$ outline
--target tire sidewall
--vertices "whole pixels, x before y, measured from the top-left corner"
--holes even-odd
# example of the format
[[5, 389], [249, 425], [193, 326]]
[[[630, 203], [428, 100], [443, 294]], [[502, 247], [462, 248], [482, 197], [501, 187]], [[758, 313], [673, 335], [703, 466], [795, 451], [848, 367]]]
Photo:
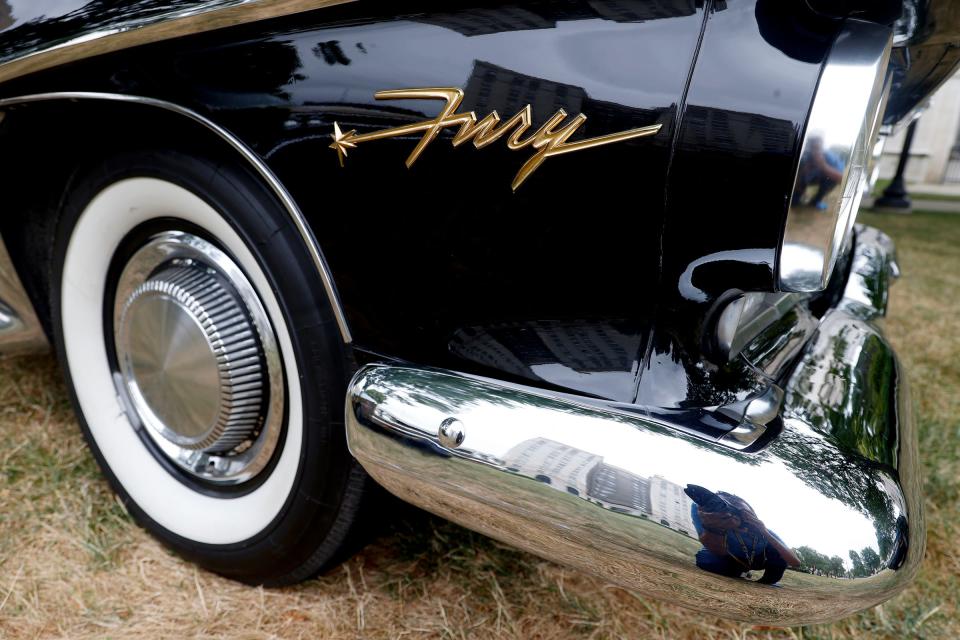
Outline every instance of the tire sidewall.
[[[93, 453], [111, 485], [136, 520], [179, 553], [215, 571], [249, 581], [270, 582], [273, 575], [297, 573], [307, 564], [324, 564], [333, 558], [317, 558], [317, 542], [344, 530], [342, 502], [351, 496], [347, 485], [363, 474], [347, 452], [343, 424], [343, 401], [349, 370], [346, 349], [339, 337], [333, 311], [301, 237], [274, 195], [248, 170], [238, 164], [219, 162], [197, 155], [170, 151], [134, 152], [121, 153], [74, 175], [58, 219], [51, 285], [51, 305], [56, 346], [81, 427]], [[67, 359], [62, 323], [61, 297], [64, 260], [74, 228], [91, 201], [109, 185], [134, 177], [153, 178], [173, 183], [201, 198], [227, 222], [249, 250], [268, 281], [288, 333], [301, 392], [302, 436], [296, 471], [290, 491], [273, 520], [252, 537], [226, 544], [209, 544], [185, 538], [162, 526], [134, 501], [105, 460], [81, 409]], [[328, 555], [332, 556], [338, 540], [328, 540]], [[107, 340], [104, 335], [89, 338]]]

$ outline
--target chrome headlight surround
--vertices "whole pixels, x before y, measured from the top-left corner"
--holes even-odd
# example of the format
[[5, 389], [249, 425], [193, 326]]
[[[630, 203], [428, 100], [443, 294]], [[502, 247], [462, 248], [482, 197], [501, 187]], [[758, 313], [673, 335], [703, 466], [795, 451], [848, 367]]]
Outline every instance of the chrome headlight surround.
[[[815, 292], [824, 290], [851, 231], [867, 181], [869, 160], [883, 102], [884, 86], [892, 39], [891, 28], [850, 18], [846, 21], [832, 48], [822, 71], [805, 130], [796, 172], [779, 258], [778, 278], [780, 291]], [[823, 191], [820, 208], [805, 205], [803, 198], [816, 190]]]

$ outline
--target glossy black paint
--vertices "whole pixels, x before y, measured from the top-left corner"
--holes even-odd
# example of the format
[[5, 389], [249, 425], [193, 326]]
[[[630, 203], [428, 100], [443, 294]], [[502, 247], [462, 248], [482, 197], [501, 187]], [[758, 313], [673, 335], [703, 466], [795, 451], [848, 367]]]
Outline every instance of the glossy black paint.
[[[711, 405], [734, 399], [743, 378], [724, 368], [705, 367], [703, 352], [714, 310], [730, 290], [775, 291], [776, 256], [793, 182], [796, 153], [820, 72], [840, 22], [820, 19], [818, 29], [808, 28], [815, 17], [788, 11], [762, 0], [756, 3], [727, 2], [725, 10], [709, 14], [697, 64], [693, 72], [666, 192], [667, 207], [663, 232], [663, 261], [658, 313], [636, 402], [656, 406]], [[763, 60], [765, 64], [748, 64], [750, 60]], [[796, 27], [802, 19], [808, 29]]]
[[[525, 367], [515, 375], [626, 401], [632, 400], [652, 309], [650, 296], [658, 279], [666, 172], [680, 105], [706, 13], [694, 0], [662, 2], [541, 2], [515, 6], [495, 4], [446, 12], [435, 4], [377, 16], [360, 3], [249, 28], [235, 29], [142, 49], [33, 81], [19, 92], [55, 85], [60, 89], [115, 91], [164, 98], [211, 115], [261, 154], [295, 197], [310, 222], [331, 267], [358, 346], [415, 361], [503, 372], [509, 366], [480, 353], [486, 346], [471, 339], [471, 328], [515, 325], [519, 331], [503, 333], [502, 353], [523, 356], [532, 347], [510, 337], [544, 326], [554, 337], [540, 344], [543, 360], [565, 363], [559, 376]], [[438, 103], [375, 102], [373, 94], [380, 89], [454, 85], [465, 89], [463, 107], [484, 115], [495, 109], [505, 117], [531, 103], [536, 127], [560, 108], [588, 116], [581, 135], [589, 137], [660, 123], [660, 134], [550, 159], [514, 194], [509, 188], [513, 175], [530, 154], [497, 144], [481, 150], [450, 147], [450, 131], [431, 144], [411, 170], [403, 165], [414, 139], [386, 139], [355, 149], [342, 170], [328, 146], [333, 121], [362, 133], [436, 115]], [[597, 376], [625, 378], [606, 390], [591, 381]], [[604, 344], [611, 353], [597, 356]]]
[[[531, 102], [536, 125], [559, 108], [589, 116], [584, 135], [593, 136], [658, 123], [664, 126], [657, 136], [579, 153], [547, 162], [517, 193], [510, 193], [509, 182], [525, 156], [496, 145], [483, 150], [451, 149], [444, 139], [433, 144], [411, 171], [401, 164], [413, 141], [391, 141], [359, 150], [342, 171], [329, 160], [341, 193], [364, 193], [343, 215], [312, 218], [319, 237], [340, 239], [327, 253], [343, 293], [359, 335], [371, 336], [373, 349], [401, 357], [459, 367], [474, 363], [490, 373], [510, 371], [513, 358], [529, 367], [516, 373], [530, 379], [629, 402], [633, 396], [650, 316], [649, 292], [658, 274], [658, 229], [663, 213], [663, 188], [677, 111], [704, 14], [691, 1], [648, 5], [626, 2], [605, 18], [584, 3], [498, 7], [454, 14], [434, 13], [380, 25], [371, 51], [382, 50], [394, 63], [374, 62], [379, 77], [357, 81], [359, 63], [318, 67], [308, 81], [313, 88], [345, 78], [360, 85], [345, 98], [331, 97], [326, 117], [343, 119], [362, 132], [368, 124], [350, 113], [358, 102], [379, 117], [376, 128], [395, 124], [382, 104], [368, 104], [373, 91], [392, 86], [460, 85], [466, 91], [465, 107], [483, 114], [495, 109], [506, 117]], [[279, 173], [291, 175], [300, 163], [329, 154], [324, 139], [312, 147], [286, 148], [270, 158]], [[479, 355], [487, 346], [470, 332], [478, 326], [490, 334], [506, 323], [517, 331], [500, 333], [499, 351], [492, 358]], [[356, 27], [319, 34], [327, 43], [342, 42], [349, 51]], [[330, 205], [324, 193], [310, 192], [305, 208], [320, 212]], [[434, 105], [425, 105], [415, 116], [432, 115]], [[536, 346], [525, 343], [528, 334], [539, 334]], [[597, 387], [597, 376], [618, 382]], [[369, 192], [370, 176], [376, 176], [377, 192]], [[349, 238], [360, 240], [364, 249], [358, 253]], [[302, 119], [294, 135], [305, 135]]]
[[[664, 411], [688, 411], [742, 399], [765, 382], [739, 365], [716, 365], [704, 357], [705, 323], [730, 289], [770, 291], [799, 139], [820, 68], [841, 21], [812, 11], [806, 3], [769, 0], [545, 0], [514, 5], [494, 2], [450, 9], [445, 3], [352, 4], [124, 51], [32, 76], [0, 87], [4, 96], [49, 91], [99, 91], [161, 98], [200, 112], [238, 136], [267, 162], [305, 213], [335, 277], [358, 350], [427, 364], [515, 379]], [[559, 108], [588, 118], [579, 135], [590, 137], [660, 123], [659, 134], [549, 159], [515, 194], [509, 189], [513, 175], [530, 154], [498, 143], [483, 149], [450, 146], [452, 131], [441, 133], [410, 170], [403, 163], [419, 136], [370, 142], [352, 150], [343, 169], [329, 146], [333, 122], [364, 133], [434, 116], [440, 105], [434, 101], [375, 101], [373, 94], [381, 89], [455, 85], [466, 92], [462, 109], [508, 116], [531, 103], [535, 128]], [[17, 25], [0, 34], [0, 57], [123, 20], [123, 15], [96, 12], [99, 2], [79, 3], [76, 12]], [[131, 11], [157, 11], [162, 3], [138, 2]]]

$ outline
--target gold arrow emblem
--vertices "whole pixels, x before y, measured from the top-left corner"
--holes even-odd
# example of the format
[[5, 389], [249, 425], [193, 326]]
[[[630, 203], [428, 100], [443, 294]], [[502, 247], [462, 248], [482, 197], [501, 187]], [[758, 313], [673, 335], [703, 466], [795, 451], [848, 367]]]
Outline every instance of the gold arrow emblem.
[[329, 148], [334, 148], [337, 152], [341, 168], [344, 166], [344, 159], [348, 154], [348, 149], [355, 148], [356, 144], [350, 140], [355, 137], [355, 130], [351, 130], [343, 134], [337, 122], [334, 122], [334, 132], [332, 135], [334, 142]]
[[519, 170], [511, 185], [514, 191], [549, 157], [622, 141], [656, 134], [662, 125], [658, 124], [573, 142], [566, 142], [588, 118], [580, 113], [561, 127], [568, 114], [561, 108], [534, 133], [521, 140], [532, 123], [532, 107], [528, 104], [503, 124], [495, 110], [479, 121], [474, 112], [456, 113], [463, 98], [463, 91], [458, 88], [415, 88], [380, 91], [375, 94], [375, 99], [442, 99], [446, 103], [439, 115], [434, 118], [392, 128], [359, 135], [353, 129], [343, 132], [335, 121], [330, 148], [336, 150], [341, 167], [349, 150], [364, 142], [424, 132], [424, 134], [406, 160], [406, 167], [411, 167], [423, 151], [437, 136], [442, 129], [453, 126], [461, 127], [452, 142], [454, 148], [471, 140], [477, 149], [482, 148], [507, 135], [506, 145], [513, 151], [529, 147], [537, 150]]

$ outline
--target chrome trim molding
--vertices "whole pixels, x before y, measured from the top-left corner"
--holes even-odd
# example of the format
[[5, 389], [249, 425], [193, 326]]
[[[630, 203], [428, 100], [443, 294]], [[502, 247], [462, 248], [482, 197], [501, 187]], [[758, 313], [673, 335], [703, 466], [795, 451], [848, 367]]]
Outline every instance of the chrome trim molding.
[[[626, 414], [541, 390], [444, 371], [379, 364], [362, 367], [349, 386], [346, 406], [347, 434], [350, 451], [379, 483], [408, 502], [537, 555], [584, 570], [648, 595], [720, 616], [776, 625], [815, 623], [837, 619], [891, 598], [912, 580], [924, 555], [925, 533], [911, 406], [898, 361], [876, 326], [852, 309], [864, 299], [878, 300], [878, 279], [853, 278], [847, 289], [867, 288], [828, 311], [782, 390], [755, 400], [757, 413], [778, 412], [784, 428], [757, 452], [744, 452], [703, 440], [644, 416]], [[693, 504], [684, 489], [692, 484], [732, 494], [749, 504], [756, 516], [798, 558], [799, 566], [775, 577], [776, 587], [757, 581], [763, 571], [757, 569], [742, 580], [700, 569], [701, 543], [692, 516]], [[856, 259], [864, 263], [887, 255], [870, 233], [860, 232]]]
[[96, 29], [73, 35], [56, 44], [27, 51], [0, 63], [0, 83], [22, 76], [78, 60], [142, 45], [288, 15], [346, 3], [354, 0], [207, 0], [161, 14], [122, 20], [108, 26], [99, 24]]
[[849, 237], [869, 175], [869, 157], [884, 96], [884, 84], [891, 47], [891, 28], [857, 20], [847, 19], [823, 67], [803, 138], [779, 259], [778, 277], [780, 291], [815, 292], [825, 289], [837, 260]]
[[2, 238], [0, 238], [0, 353], [23, 353], [42, 352], [49, 349], [48, 341], [30, 300], [19, 278]]
[[352, 336], [329, 269], [324, 259], [318, 243], [304, 216], [287, 190], [262, 159], [233, 134], [201, 114], [176, 104], [154, 98], [97, 92], [51, 92], [0, 99], [0, 109], [27, 103], [61, 100], [101, 100], [127, 103], [159, 108], [184, 116], [206, 128], [224, 141], [244, 158], [256, 171], [278, 198], [288, 213], [311, 257], [315, 269], [320, 277], [329, 300], [343, 341], [349, 345], [352, 341]]

